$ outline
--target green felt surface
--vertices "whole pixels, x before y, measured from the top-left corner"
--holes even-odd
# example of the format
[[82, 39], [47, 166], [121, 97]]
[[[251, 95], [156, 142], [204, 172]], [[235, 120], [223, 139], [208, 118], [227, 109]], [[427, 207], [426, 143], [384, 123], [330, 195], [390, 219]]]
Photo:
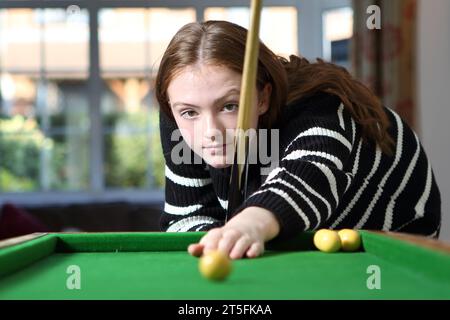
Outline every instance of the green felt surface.
[[[326, 254], [311, 249], [311, 234], [303, 234], [292, 241], [290, 248], [274, 246], [262, 257], [255, 259], [244, 259], [233, 262], [233, 271], [227, 281], [215, 283], [202, 278], [198, 271], [198, 258], [191, 257], [185, 251], [188, 244], [198, 241], [203, 233], [149, 233], [51, 234], [26, 243], [0, 250], [0, 288], [0, 299], [450, 299], [450, 256], [376, 234], [362, 232], [364, 248], [362, 252]], [[81, 273], [81, 290], [69, 290], [66, 286], [67, 268], [72, 265], [80, 266]], [[369, 290], [366, 284], [369, 275], [366, 269], [371, 265], [378, 265], [381, 271], [381, 290]], [[24, 266], [24, 260], [28, 262], [28, 266]]]

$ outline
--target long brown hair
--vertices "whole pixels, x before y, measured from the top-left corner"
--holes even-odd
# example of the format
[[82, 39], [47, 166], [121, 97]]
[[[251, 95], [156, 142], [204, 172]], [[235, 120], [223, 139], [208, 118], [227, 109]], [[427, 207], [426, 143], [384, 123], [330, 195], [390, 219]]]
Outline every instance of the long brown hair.
[[[291, 55], [289, 60], [276, 55], [262, 43], [260, 43], [257, 77], [257, 87], [260, 91], [266, 84], [270, 84], [272, 88], [270, 102], [268, 111], [259, 118], [259, 125], [263, 128], [270, 128], [280, 115], [281, 109], [285, 104], [323, 92], [329, 93], [338, 96], [355, 121], [361, 125], [363, 138], [376, 142], [384, 153], [391, 154], [394, 143], [388, 132], [389, 121], [380, 101], [368, 88], [354, 78], [343, 68], [319, 59], [316, 63], [311, 63], [306, 59]], [[207, 21], [200, 23], [196, 22], [188, 24], [181, 28], [170, 42], [162, 58], [156, 79], [155, 93], [162, 112], [173, 119], [167, 95], [167, 89], [172, 79], [186, 67], [201, 63], [225, 66], [238, 73], [242, 73], [247, 30], [235, 24], [224, 21]]]

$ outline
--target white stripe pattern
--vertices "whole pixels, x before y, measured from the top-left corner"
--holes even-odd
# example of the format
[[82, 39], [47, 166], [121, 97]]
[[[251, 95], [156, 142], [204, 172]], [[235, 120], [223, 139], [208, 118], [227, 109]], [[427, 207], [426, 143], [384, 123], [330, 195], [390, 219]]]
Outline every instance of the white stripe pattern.
[[364, 180], [363, 184], [358, 190], [347, 206], [338, 217], [331, 226], [331, 228], [336, 228], [342, 221], [350, 212], [353, 208], [361, 196], [363, 192], [367, 187], [368, 186], [371, 179], [376, 172], [379, 166], [381, 159], [381, 155], [382, 155], [381, 151], [377, 146], [376, 150], [374, 162], [372, 167], [368, 175]]
[[417, 163], [418, 158], [420, 153], [420, 146], [419, 139], [415, 133], [414, 136], [416, 143], [416, 149], [412, 159], [407, 168], [407, 169], [399, 186], [391, 197], [386, 210], [384, 222], [382, 230], [387, 231], [391, 229], [393, 220], [393, 212], [396, 202], [396, 200], [405, 188], [408, 182]]
[[427, 236], [427, 237], [434, 238], [436, 237], [439, 229], [437, 229], [437, 230]]
[[224, 200], [218, 197], [217, 198], [222, 208], [226, 210], [228, 209], [228, 200]]
[[284, 168], [280, 167], [277, 167], [273, 169], [268, 175], [265, 181], [266, 182], [272, 179], [280, 173], [284, 171], [288, 171]]
[[345, 126], [343, 116], [343, 114], [344, 106], [342, 102], [339, 107], [337, 112], [339, 120], [339, 124], [343, 130], [345, 130]]
[[357, 149], [356, 155], [352, 170], [352, 174], [355, 176], [358, 170], [360, 154], [361, 149], [362, 145], [362, 139], [360, 139]]
[[175, 183], [183, 186], [192, 187], [202, 187], [206, 185], [211, 184], [212, 182], [211, 178], [202, 179], [194, 178], [188, 178], [180, 176], [171, 171], [169, 167], [166, 164], [165, 169], [165, 176], [170, 180]]
[[362, 229], [369, 217], [380, 196], [383, 191], [383, 188], [395, 167], [397, 166], [402, 154], [403, 142], [403, 127], [402, 122], [399, 116], [395, 113], [391, 111], [394, 116], [396, 121], [398, 134], [397, 135], [397, 139], [395, 155], [394, 161], [381, 180], [378, 186], [377, 191], [374, 196], [362, 218], [360, 220], [355, 227], [357, 229]]
[[341, 134], [335, 131], [328, 129], [320, 127], [314, 127], [309, 129], [302, 132], [293, 139], [285, 149], [285, 154], [289, 149], [293, 143], [297, 140], [302, 137], [309, 136], [324, 136], [336, 139], [337, 140], [341, 143], [342, 143], [350, 152], [352, 148], [352, 144]]
[[310, 162], [313, 164], [322, 171], [322, 172], [328, 180], [330, 189], [334, 198], [336, 203], [336, 207], [337, 207], [339, 203], [339, 199], [337, 189], [337, 183], [333, 173], [332, 172], [329, 168], [321, 163], [314, 162]]
[[295, 192], [303, 198], [310, 207], [315, 214], [316, 216], [317, 222], [316, 227], [321, 221], [321, 219], [319, 211], [317, 208], [309, 198], [303, 193], [294, 186], [291, 184], [283, 180], [278, 178], [279, 179], [273, 179], [268, 182], [264, 184], [267, 185], [277, 183], [283, 184]]
[[272, 192], [278, 195], [284, 200], [290, 204], [303, 220], [305, 225], [305, 230], [309, 229], [310, 227], [310, 222], [308, 218], [298, 205], [295, 202], [286, 192], [277, 188], [271, 188], [273, 187], [258, 191], [252, 194], [251, 197], [265, 192]]
[[187, 217], [178, 221], [170, 226], [167, 230], [167, 232], [185, 232], [192, 228], [201, 224], [202, 226], [206, 224], [212, 224], [216, 222], [218, 222], [219, 221], [215, 219], [207, 216], [190, 216], [192, 217]]
[[319, 151], [299, 150], [295, 150], [284, 157], [282, 160], [297, 160], [307, 156], [316, 156], [324, 158], [334, 163], [339, 170], [343, 170], [343, 165], [340, 159], [335, 156], [329, 154], [324, 152]]
[[424, 191], [420, 198], [415, 207], [415, 212], [416, 212], [415, 216], [416, 218], [420, 218], [424, 216], [425, 206], [426, 203], [429, 197], [431, 189], [432, 175], [430, 163], [427, 160], [427, 175], [425, 187]]
[[[320, 199], [326, 206], [327, 208], [327, 217], [328, 219], [331, 214], [332, 210], [331, 211], [331, 206], [327, 200], [317, 192], [303, 180], [297, 176], [291, 173], [284, 168], [275, 168], [269, 175], [267, 180], [266, 181], [266, 182], [273, 178], [277, 175], [282, 172], [288, 175], [302, 184], [308, 192]], [[269, 179], [270, 175], [272, 177]]]
[[192, 213], [198, 210], [204, 206], [200, 204], [198, 204], [187, 206], [175, 206], [165, 202], [164, 208], [164, 212], [174, 215], [187, 215]]
[[352, 183], [353, 175], [349, 173], [345, 173], [347, 180], [347, 184], [345, 190], [346, 193], [351, 184]]
[[352, 130], [352, 146], [355, 142], [356, 129], [355, 120], [354, 122], [353, 118], [351, 118]]

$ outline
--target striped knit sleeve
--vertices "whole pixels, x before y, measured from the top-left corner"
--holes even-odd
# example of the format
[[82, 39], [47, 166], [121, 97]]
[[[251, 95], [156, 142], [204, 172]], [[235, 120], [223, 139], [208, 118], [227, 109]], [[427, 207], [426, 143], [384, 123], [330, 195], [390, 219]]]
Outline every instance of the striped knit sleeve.
[[[210, 175], [200, 158], [195, 159], [192, 151], [186, 144], [181, 137], [173, 134], [177, 128], [176, 124], [161, 112], [160, 115], [160, 131], [162, 147], [166, 164], [165, 167], [165, 201], [164, 210], [160, 219], [160, 230], [170, 232], [204, 231], [223, 225], [223, 218], [225, 214], [225, 210], [220, 206], [213, 187]], [[183, 158], [183, 162], [176, 159], [178, 158]], [[187, 157], [183, 152], [189, 152]]]
[[288, 132], [286, 146], [280, 152], [280, 160], [278, 164], [270, 173], [260, 188], [251, 194], [236, 213], [249, 206], [258, 206], [269, 210], [274, 213], [280, 224], [280, 233], [278, 238], [288, 237], [300, 231], [317, 229], [324, 225], [336, 209], [343, 195], [352, 182], [351, 170], [348, 166], [353, 148], [355, 129], [354, 121], [343, 109], [342, 103], [338, 108], [327, 108], [333, 110], [325, 114], [311, 114], [294, 118], [287, 123], [284, 132]]

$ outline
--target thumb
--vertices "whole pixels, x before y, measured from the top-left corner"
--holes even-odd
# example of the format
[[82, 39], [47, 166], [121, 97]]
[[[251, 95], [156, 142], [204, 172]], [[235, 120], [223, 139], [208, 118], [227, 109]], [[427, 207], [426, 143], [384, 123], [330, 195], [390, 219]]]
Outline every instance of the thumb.
[[204, 245], [203, 244], [195, 243], [197, 244], [192, 244], [188, 246], [188, 251], [192, 256], [199, 257], [203, 254]]

